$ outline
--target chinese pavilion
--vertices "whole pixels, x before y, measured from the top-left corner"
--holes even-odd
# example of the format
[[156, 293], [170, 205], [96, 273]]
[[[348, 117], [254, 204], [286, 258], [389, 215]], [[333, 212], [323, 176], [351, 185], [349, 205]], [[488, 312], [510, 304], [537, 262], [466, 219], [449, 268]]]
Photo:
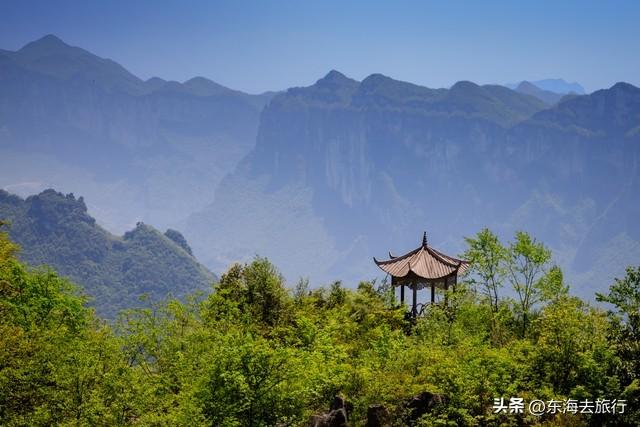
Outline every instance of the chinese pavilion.
[[429, 287], [431, 291], [431, 303], [435, 303], [435, 288], [448, 290], [450, 285], [455, 290], [458, 275], [465, 273], [470, 265], [467, 261], [455, 258], [444, 254], [429, 246], [427, 242], [426, 231], [422, 240], [422, 245], [404, 255], [395, 257], [389, 252], [389, 260], [378, 261], [375, 257], [373, 258], [376, 265], [391, 276], [394, 288], [400, 286], [400, 300], [404, 305], [405, 295], [405, 286], [413, 290], [413, 303], [411, 312], [414, 317], [419, 314], [417, 299], [417, 291]]

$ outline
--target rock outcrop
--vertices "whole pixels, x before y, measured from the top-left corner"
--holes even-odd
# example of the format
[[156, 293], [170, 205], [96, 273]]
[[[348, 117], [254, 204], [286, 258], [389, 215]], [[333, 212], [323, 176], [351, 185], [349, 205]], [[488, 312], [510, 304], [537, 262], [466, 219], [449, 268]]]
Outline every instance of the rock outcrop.
[[309, 427], [349, 427], [348, 418], [352, 409], [352, 405], [341, 396], [336, 396], [330, 407], [330, 411], [324, 414], [315, 415], [310, 419]]

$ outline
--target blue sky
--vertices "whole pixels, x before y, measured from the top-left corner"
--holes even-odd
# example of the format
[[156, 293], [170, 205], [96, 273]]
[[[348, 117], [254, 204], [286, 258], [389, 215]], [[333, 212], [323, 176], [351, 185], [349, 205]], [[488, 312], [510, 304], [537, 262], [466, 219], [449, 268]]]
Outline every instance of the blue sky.
[[373, 72], [432, 87], [447, 87], [459, 80], [470, 80], [483, 84], [560, 77], [581, 83], [589, 92], [623, 80], [640, 87], [640, 1], [432, 1], [219, 1], [21, 1], [5, 0], [0, 3], [0, 48], [13, 50], [50, 32], [69, 43], [115, 60], [137, 75], [145, 79], [153, 76], [182, 81], [199, 74], [230, 87], [254, 93], [310, 84], [332, 69], [336, 69], [360, 80]]

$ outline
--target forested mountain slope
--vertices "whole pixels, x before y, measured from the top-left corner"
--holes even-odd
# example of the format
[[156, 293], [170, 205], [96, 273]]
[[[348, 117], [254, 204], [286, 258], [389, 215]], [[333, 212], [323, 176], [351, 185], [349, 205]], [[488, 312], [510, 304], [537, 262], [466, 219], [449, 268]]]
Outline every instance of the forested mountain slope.
[[100, 227], [88, 213], [82, 197], [76, 199], [72, 194], [64, 195], [51, 190], [24, 199], [0, 190], [0, 219], [9, 221], [9, 230], [11, 238], [20, 245], [19, 258], [33, 266], [47, 265], [82, 286], [100, 315], [111, 318], [122, 308], [140, 306], [149, 304], [138, 300], [140, 296], [147, 293], [150, 301], [157, 301], [170, 294], [180, 298], [197, 290], [209, 291], [215, 277], [191, 255], [191, 250], [181, 234], [174, 230], [168, 230], [164, 235], [152, 227], [141, 223], [121, 237], [115, 236]]

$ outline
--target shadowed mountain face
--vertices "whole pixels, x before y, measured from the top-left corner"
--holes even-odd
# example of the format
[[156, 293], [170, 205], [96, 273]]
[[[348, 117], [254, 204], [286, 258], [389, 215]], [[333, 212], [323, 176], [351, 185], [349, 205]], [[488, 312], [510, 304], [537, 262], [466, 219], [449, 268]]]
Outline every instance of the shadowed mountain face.
[[254, 145], [260, 111], [271, 95], [250, 95], [228, 89], [202, 77], [192, 79], [184, 83], [168, 82], [158, 78], [142, 81], [115, 62], [94, 55], [82, 49], [69, 46], [54, 36], [47, 36], [14, 52], [0, 51], [0, 144], [3, 154], [0, 158], [0, 187], [22, 194], [29, 194], [51, 186], [89, 196], [90, 208], [104, 224], [115, 230], [124, 230], [141, 219], [163, 226], [173, 224], [212, 199], [215, 186]]
[[95, 223], [95, 219], [88, 214], [83, 198], [77, 199], [71, 194], [65, 196], [50, 189], [24, 200], [0, 189], [0, 218], [10, 221], [9, 235], [21, 248], [19, 255], [22, 260], [33, 266], [47, 265], [83, 287], [101, 316], [113, 318], [120, 309], [149, 304], [139, 301], [139, 297], [146, 293], [150, 301], [157, 301], [170, 294], [176, 297], [182, 297], [197, 290], [208, 291], [215, 277], [192, 257], [191, 250], [183, 236], [175, 230], [169, 230], [163, 235], [152, 227], [139, 223], [136, 228], [120, 237], [110, 234]]
[[190, 219], [186, 232], [199, 253], [213, 266], [257, 252], [271, 257], [291, 278], [300, 275], [322, 278], [356, 278], [375, 273], [370, 256], [416, 248], [422, 230], [426, 228], [434, 245], [452, 253], [462, 250], [463, 238], [488, 225], [507, 238], [517, 229], [528, 230], [548, 244], [577, 287], [603, 287], [628, 264], [640, 259], [640, 230], [633, 219], [640, 205], [637, 164], [639, 154], [640, 90], [624, 83], [589, 95], [570, 97], [548, 110], [539, 99], [498, 86], [481, 86], [461, 81], [448, 90], [434, 90], [374, 75], [359, 83], [333, 71], [311, 87], [292, 89], [274, 98], [263, 112], [256, 147], [220, 185], [213, 204]]

